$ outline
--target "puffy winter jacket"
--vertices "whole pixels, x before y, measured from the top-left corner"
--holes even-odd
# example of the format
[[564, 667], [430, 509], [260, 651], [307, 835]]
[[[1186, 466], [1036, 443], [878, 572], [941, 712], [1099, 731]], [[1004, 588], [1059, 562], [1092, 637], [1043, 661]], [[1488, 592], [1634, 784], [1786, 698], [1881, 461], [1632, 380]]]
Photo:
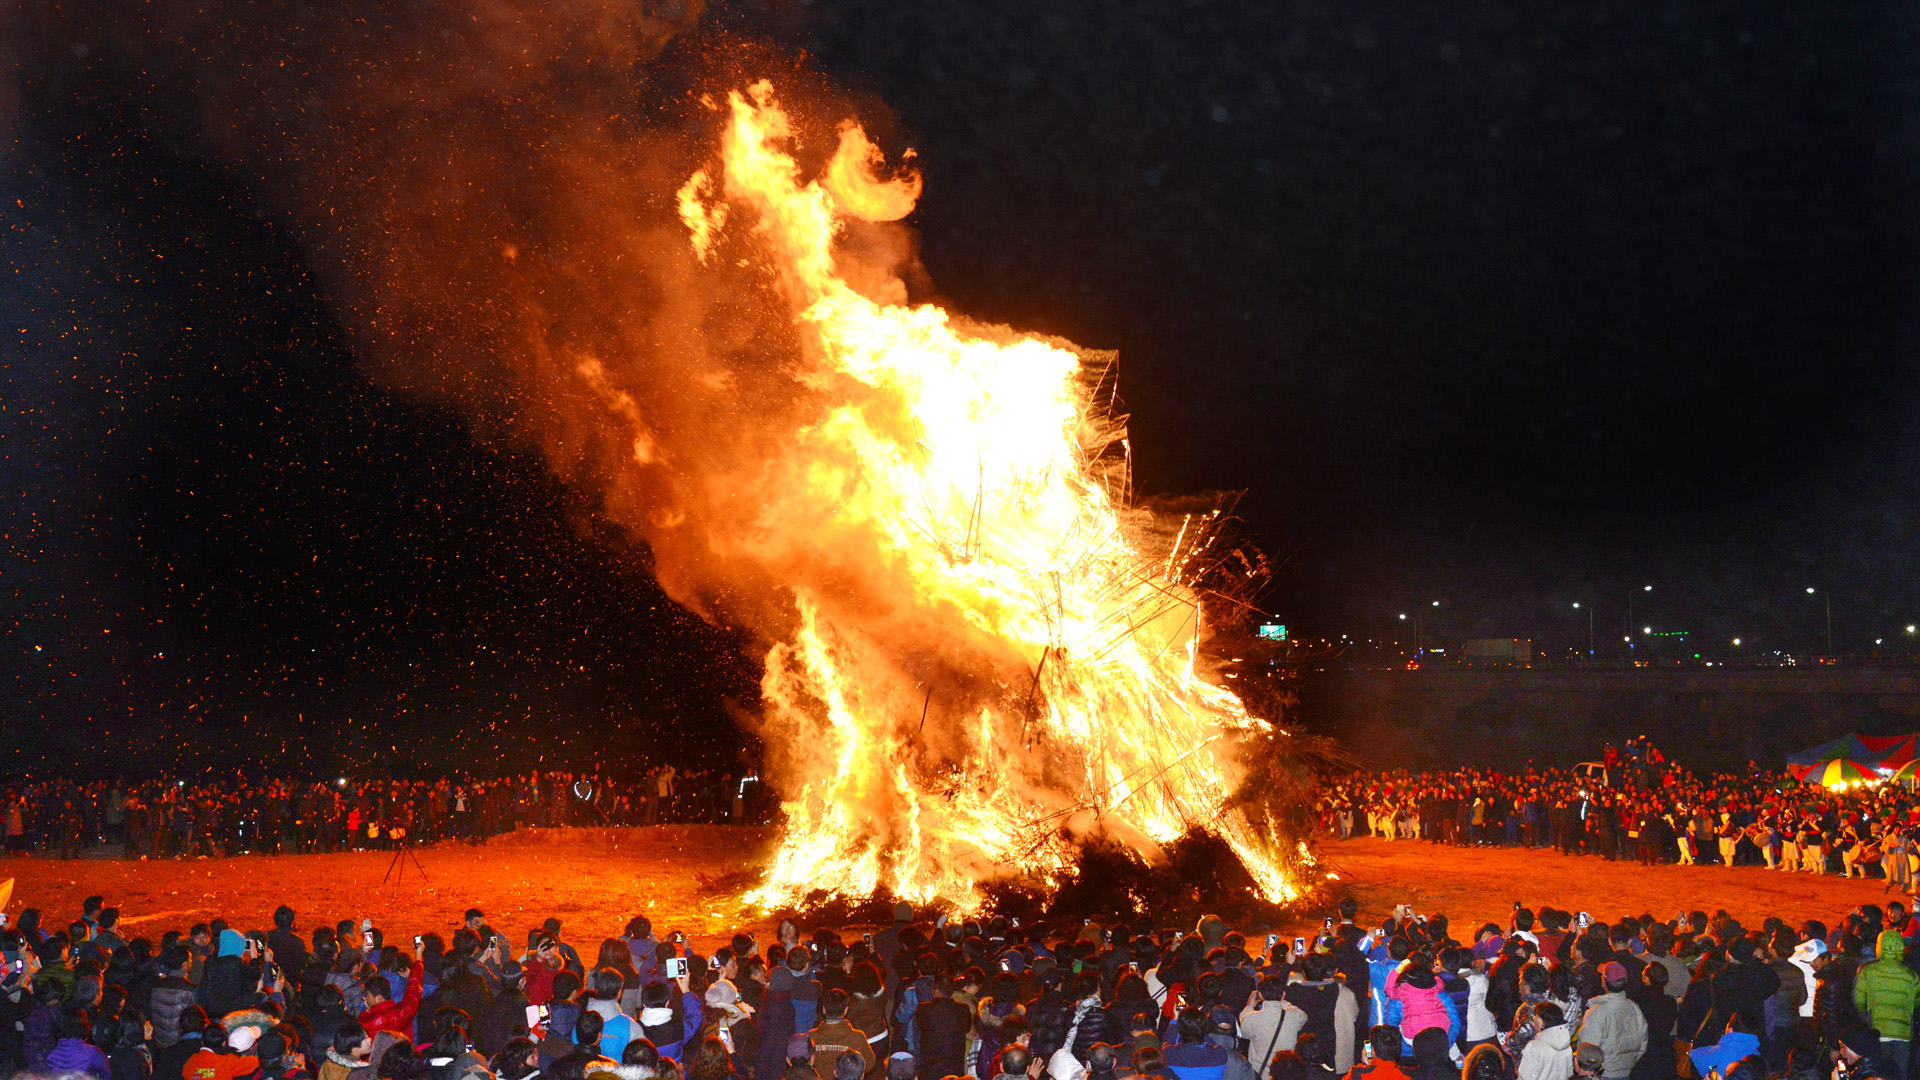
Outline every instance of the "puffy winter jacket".
[[359, 1014], [358, 1021], [369, 1034], [381, 1031], [388, 1031], [411, 1038], [413, 1034], [413, 1021], [421, 999], [424, 964], [416, 962], [412, 968], [400, 999], [384, 1001], [366, 1009]]
[[177, 1043], [181, 1037], [180, 1018], [185, 1009], [196, 1004], [196, 991], [193, 985], [176, 976], [167, 976], [157, 981], [149, 998], [150, 1006], [147, 1014], [153, 1025], [153, 1040], [155, 1047], [164, 1049]]
[[1862, 1016], [1887, 1038], [1905, 1038], [1911, 1030], [1916, 994], [1920, 992], [1920, 978], [1904, 965], [1905, 940], [1897, 931], [1884, 930], [1878, 938], [1878, 959], [1861, 967], [1856, 977], [1853, 993], [1853, 1003]]
[[1400, 1004], [1402, 1015], [1398, 1025], [1405, 1040], [1409, 1041], [1422, 1030], [1434, 1028], [1452, 1032], [1450, 1004], [1437, 982], [1423, 989], [1416, 987], [1405, 981], [1406, 968], [1402, 967], [1392, 972], [1385, 981], [1385, 993], [1388, 1000]]

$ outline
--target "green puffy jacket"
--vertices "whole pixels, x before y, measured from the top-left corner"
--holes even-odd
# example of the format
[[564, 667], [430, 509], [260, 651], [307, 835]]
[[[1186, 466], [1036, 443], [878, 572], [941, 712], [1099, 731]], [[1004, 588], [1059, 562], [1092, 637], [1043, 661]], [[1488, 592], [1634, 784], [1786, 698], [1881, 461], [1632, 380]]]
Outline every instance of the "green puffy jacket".
[[1910, 1037], [1916, 996], [1920, 996], [1920, 978], [1904, 966], [1905, 940], [1897, 931], [1885, 930], [1878, 936], [1878, 959], [1861, 967], [1856, 978], [1853, 998], [1856, 1009], [1886, 1038], [1906, 1040]]

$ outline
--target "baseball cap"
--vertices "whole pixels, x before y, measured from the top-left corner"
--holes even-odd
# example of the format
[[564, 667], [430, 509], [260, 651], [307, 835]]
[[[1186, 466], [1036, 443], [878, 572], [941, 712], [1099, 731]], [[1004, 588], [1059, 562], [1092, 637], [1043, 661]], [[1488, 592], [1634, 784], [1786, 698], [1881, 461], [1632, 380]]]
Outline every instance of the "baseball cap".
[[1793, 951], [1792, 958], [1804, 962], [1808, 962], [1825, 954], [1828, 950], [1824, 941], [1814, 938], [1800, 943]]
[[1598, 1045], [1590, 1043], [1580, 1043], [1575, 1053], [1576, 1064], [1582, 1068], [1597, 1071], [1603, 1068], [1605, 1057], [1604, 1051]]
[[1602, 968], [1601, 972], [1604, 982], [1610, 986], [1624, 983], [1627, 977], [1627, 972], [1623, 965], [1617, 962], [1608, 962]]

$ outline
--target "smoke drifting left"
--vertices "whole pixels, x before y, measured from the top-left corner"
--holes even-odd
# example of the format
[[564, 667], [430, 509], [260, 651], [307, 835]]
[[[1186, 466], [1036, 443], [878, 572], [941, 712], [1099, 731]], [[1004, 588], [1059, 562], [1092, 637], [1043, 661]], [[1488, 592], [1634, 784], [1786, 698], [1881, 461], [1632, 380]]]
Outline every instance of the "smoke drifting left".
[[[155, 135], [216, 160], [247, 180], [263, 203], [289, 216], [308, 266], [369, 376], [396, 392], [455, 403], [484, 440], [537, 449], [558, 477], [596, 502], [596, 515], [644, 541], [667, 593], [709, 618], [777, 636], [791, 612], [763, 609], [770, 595], [750, 567], [716, 566], [710, 538], [746, 527], [754, 507], [727, 494], [755, 474], [813, 406], [797, 379], [791, 317], [758, 269], [694, 258], [673, 195], [713, 150], [720, 116], [707, 103], [749, 78], [778, 77], [808, 154], [831, 155], [836, 123], [851, 115], [885, 135], [885, 110], [835, 89], [781, 47], [702, 25], [703, 4], [606, 0], [458, 0], [452, 3], [267, 5], [238, 1], [185, 5], [106, 1], [13, 11], [16, 68], [26, 80], [58, 77], [61, 66], [106, 65], [134, 94]], [[914, 273], [912, 237], [900, 225], [860, 223], [845, 240], [854, 280], [893, 290]]]

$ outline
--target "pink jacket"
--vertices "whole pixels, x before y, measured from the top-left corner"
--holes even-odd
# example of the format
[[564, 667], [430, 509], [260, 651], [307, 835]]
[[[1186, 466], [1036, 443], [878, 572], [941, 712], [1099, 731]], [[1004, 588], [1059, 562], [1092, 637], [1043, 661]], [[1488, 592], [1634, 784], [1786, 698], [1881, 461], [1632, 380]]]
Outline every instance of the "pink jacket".
[[1437, 980], [1434, 986], [1424, 990], [1405, 983], [1403, 976], [1406, 969], [1404, 964], [1389, 975], [1386, 984], [1386, 996], [1402, 1003], [1403, 1015], [1399, 1026], [1404, 1039], [1411, 1041], [1419, 1032], [1428, 1028], [1439, 1028], [1445, 1031], [1450, 1030], [1450, 1017], [1441, 997], [1442, 991]]

